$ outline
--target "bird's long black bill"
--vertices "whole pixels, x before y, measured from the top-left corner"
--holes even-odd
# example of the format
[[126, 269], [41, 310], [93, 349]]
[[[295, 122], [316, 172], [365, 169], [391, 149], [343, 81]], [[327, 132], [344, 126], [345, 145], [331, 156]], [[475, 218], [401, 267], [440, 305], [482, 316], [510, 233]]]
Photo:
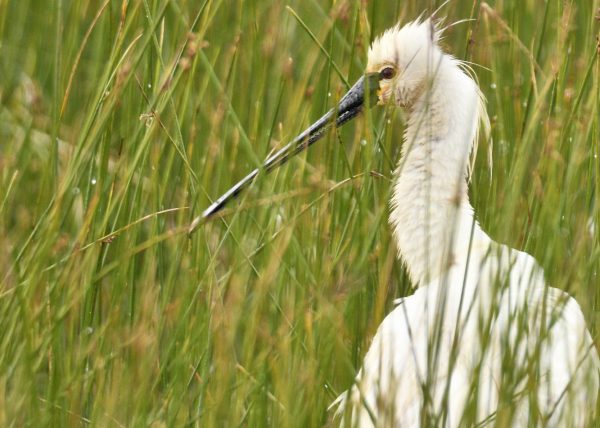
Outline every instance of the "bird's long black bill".
[[334, 124], [339, 127], [359, 114], [367, 102], [370, 106], [374, 105], [378, 99], [376, 93], [379, 87], [379, 73], [372, 73], [361, 77], [340, 100], [337, 107], [329, 111], [284, 147], [266, 159], [262, 167], [255, 169], [216, 200], [199, 216], [194, 219], [187, 232], [191, 233], [198, 227], [224, 208], [227, 203], [241, 193], [256, 177], [261, 171], [270, 172], [323, 137], [327, 130]]

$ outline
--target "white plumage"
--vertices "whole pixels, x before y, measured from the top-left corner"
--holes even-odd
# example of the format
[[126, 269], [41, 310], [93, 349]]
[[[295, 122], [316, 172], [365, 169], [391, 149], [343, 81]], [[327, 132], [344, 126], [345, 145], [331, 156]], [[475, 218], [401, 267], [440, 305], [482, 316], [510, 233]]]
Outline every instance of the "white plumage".
[[337, 400], [343, 420], [361, 426], [471, 426], [477, 423], [504, 426], [586, 426], [596, 403], [599, 385], [600, 361], [577, 302], [563, 292], [545, 285], [542, 269], [531, 256], [496, 243], [481, 229], [475, 218], [467, 193], [468, 160], [481, 124], [488, 125], [483, 99], [477, 85], [458, 60], [443, 52], [438, 45], [439, 33], [429, 20], [390, 29], [374, 42], [369, 52], [367, 72], [381, 73], [379, 103], [406, 107], [408, 118], [401, 159], [395, 174], [390, 220], [400, 255], [417, 290], [413, 295], [400, 300], [378, 329], [354, 385]]

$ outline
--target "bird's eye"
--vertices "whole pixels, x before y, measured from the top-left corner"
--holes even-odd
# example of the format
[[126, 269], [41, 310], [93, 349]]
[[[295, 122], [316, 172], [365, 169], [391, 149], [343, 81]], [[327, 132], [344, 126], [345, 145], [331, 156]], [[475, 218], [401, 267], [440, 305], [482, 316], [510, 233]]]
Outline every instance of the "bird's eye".
[[382, 79], [386, 79], [387, 80], [392, 79], [395, 75], [396, 73], [394, 68], [390, 67], [386, 67], [380, 71], [380, 75]]

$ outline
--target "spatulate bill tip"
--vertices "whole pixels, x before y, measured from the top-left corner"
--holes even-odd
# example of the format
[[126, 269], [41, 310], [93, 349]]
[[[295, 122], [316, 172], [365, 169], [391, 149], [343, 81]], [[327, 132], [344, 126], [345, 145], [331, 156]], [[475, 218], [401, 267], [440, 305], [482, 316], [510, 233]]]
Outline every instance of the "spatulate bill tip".
[[187, 232], [188, 236], [190, 236], [202, 225], [211, 217], [209, 216], [205, 216], [204, 213], [202, 215], [198, 216], [191, 222]]

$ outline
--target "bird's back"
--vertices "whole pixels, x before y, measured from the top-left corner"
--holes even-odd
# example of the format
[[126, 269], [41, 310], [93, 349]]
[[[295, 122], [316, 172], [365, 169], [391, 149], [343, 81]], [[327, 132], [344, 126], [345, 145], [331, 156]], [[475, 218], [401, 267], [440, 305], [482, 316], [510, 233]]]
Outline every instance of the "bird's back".
[[395, 309], [384, 319], [374, 338], [356, 382], [340, 409], [359, 426], [391, 426], [414, 427], [426, 425], [441, 426], [468, 426], [486, 421], [504, 426], [523, 426], [547, 424], [551, 426], [585, 426], [590, 414], [589, 403], [595, 403], [598, 391], [600, 362], [581, 311], [576, 301], [560, 290], [545, 286], [542, 271], [530, 255], [490, 242], [489, 249], [465, 264], [457, 264], [445, 275], [420, 288], [412, 295], [399, 301]]

